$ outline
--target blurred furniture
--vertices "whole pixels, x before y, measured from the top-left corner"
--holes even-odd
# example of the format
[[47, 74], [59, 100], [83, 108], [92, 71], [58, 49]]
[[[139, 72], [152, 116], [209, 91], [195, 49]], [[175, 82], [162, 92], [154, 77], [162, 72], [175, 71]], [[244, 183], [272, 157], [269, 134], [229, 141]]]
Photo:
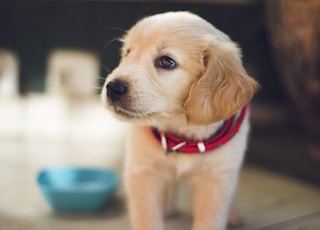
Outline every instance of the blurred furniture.
[[77, 50], [54, 50], [49, 56], [48, 60], [46, 82], [46, 92], [52, 95], [63, 96], [72, 101], [79, 100], [85, 100], [92, 97], [96, 94], [99, 75], [99, 61], [95, 54], [90, 53]]
[[268, 22], [273, 52], [276, 62], [283, 84], [289, 95], [308, 134], [308, 147], [306, 157], [311, 157], [320, 163], [320, 0], [267, 0], [267, 8]]
[[19, 92], [18, 79], [18, 70], [19, 72], [18, 58], [15, 53], [9, 50], [0, 48], [0, 98], [14, 97], [18, 96]]

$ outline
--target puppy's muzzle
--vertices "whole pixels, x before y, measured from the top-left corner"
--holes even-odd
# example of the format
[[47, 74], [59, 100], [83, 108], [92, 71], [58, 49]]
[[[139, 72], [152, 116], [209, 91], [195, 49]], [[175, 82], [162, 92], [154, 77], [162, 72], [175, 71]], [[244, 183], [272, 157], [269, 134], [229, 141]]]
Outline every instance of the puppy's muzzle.
[[127, 83], [120, 80], [114, 80], [110, 82], [109, 82], [106, 87], [107, 91], [107, 96], [110, 101], [114, 103], [115, 102], [116, 102], [126, 95], [128, 91], [128, 87]]

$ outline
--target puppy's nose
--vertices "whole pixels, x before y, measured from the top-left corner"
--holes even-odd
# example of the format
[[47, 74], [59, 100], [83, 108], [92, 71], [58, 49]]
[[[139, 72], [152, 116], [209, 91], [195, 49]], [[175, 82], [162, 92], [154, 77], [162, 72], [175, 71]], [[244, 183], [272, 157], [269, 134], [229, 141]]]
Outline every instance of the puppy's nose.
[[127, 83], [124, 82], [119, 80], [114, 80], [110, 82], [109, 82], [106, 87], [107, 89], [107, 97], [111, 99], [112, 102], [114, 102], [118, 100], [128, 92], [128, 88]]

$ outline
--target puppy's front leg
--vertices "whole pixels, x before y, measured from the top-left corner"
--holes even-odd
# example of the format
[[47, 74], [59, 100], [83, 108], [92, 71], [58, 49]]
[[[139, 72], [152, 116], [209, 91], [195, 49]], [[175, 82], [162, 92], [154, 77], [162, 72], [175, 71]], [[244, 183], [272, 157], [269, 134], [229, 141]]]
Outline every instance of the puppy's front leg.
[[129, 210], [132, 226], [134, 230], [161, 230], [164, 228], [163, 217], [163, 200], [164, 202], [163, 193], [163, 183], [157, 173], [152, 170], [148, 170], [146, 171], [137, 173], [133, 173], [127, 172], [126, 180], [127, 180], [126, 186], [128, 198]]
[[232, 199], [237, 181], [234, 178], [230, 179], [230, 177], [221, 179], [206, 177], [193, 181], [193, 199], [194, 219], [193, 230], [223, 230], [226, 228], [230, 203]]

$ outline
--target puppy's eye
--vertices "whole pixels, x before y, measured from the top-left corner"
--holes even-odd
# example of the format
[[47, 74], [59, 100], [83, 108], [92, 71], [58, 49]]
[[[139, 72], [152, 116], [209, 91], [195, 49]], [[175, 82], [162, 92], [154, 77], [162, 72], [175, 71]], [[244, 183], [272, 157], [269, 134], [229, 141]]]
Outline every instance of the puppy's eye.
[[131, 51], [131, 49], [129, 47], [125, 52], [125, 56], [129, 56], [128, 55]]
[[160, 68], [167, 69], [172, 69], [176, 67], [176, 63], [173, 59], [168, 56], [162, 56], [157, 59], [156, 58], [155, 65], [155, 66]]

